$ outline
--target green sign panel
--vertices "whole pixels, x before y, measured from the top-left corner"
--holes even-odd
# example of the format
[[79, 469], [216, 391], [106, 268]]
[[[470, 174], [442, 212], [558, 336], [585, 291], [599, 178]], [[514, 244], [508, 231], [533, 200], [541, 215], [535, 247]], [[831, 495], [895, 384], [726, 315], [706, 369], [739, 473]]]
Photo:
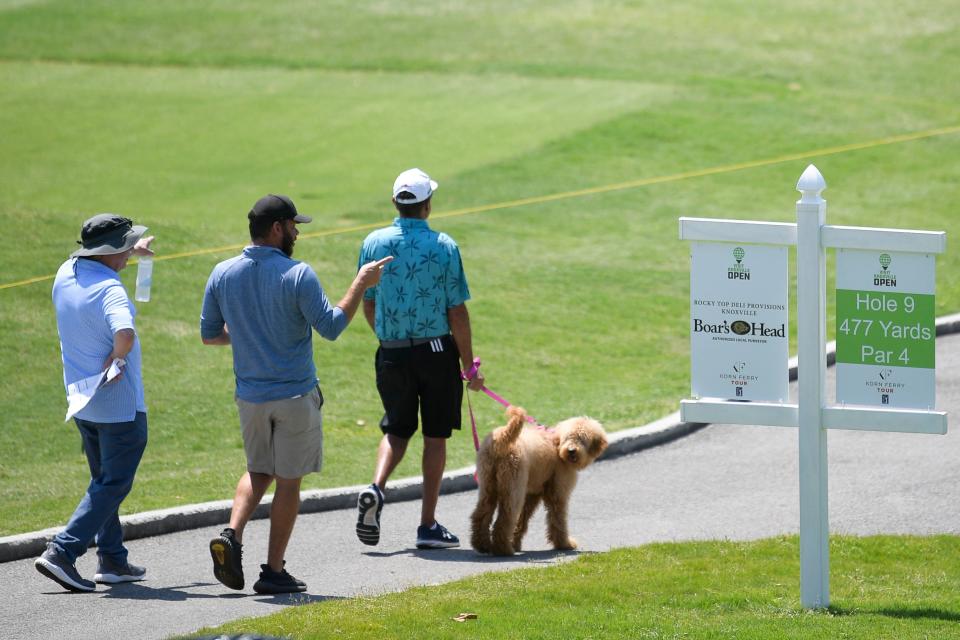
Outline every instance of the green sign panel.
[[840, 249], [837, 254], [836, 327], [837, 349], [837, 400], [842, 403], [876, 405], [904, 408], [932, 409], [935, 405], [935, 264], [933, 255]]
[[935, 296], [931, 295], [868, 291], [843, 290], [837, 289], [837, 363], [873, 365], [884, 365], [932, 369], [935, 365]]

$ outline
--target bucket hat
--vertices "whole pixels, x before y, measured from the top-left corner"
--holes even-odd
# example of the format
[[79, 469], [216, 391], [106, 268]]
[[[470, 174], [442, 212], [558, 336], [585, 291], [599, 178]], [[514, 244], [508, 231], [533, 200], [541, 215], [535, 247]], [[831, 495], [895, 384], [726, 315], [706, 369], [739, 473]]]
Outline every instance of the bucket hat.
[[103, 213], [93, 216], [84, 222], [81, 231], [81, 240], [77, 241], [81, 248], [72, 253], [70, 257], [77, 257], [107, 255], [122, 253], [132, 248], [146, 231], [147, 227], [133, 224], [132, 220], [112, 213]]

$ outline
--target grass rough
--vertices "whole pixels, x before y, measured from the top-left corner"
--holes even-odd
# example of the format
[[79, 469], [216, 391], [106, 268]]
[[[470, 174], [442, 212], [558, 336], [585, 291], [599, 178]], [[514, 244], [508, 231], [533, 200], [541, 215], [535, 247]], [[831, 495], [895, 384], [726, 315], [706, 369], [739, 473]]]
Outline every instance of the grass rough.
[[[908, 6], [898, 0], [746, 4], [732, 0], [663, 3], [566, 0], [450, 2], [426, 12], [394, 0], [372, 3], [237, 0], [141, 2], [130, 0], [0, 0], [0, 224], [0, 286], [52, 274], [73, 247], [82, 220], [100, 211], [116, 211], [151, 227], [160, 259], [155, 264], [153, 301], [137, 306], [152, 437], [124, 513], [229, 497], [243, 468], [229, 351], [200, 345], [197, 322], [203, 285], [212, 267], [247, 242], [245, 212], [264, 192], [284, 192], [315, 219], [316, 236], [301, 239], [295, 256], [312, 264], [335, 300], [351, 281], [365, 228], [390, 222], [389, 187], [399, 170], [418, 165], [440, 181], [432, 224], [460, 242], [470, 285], [475, 344], [492, 388], [548, 423], [586, 412], [614, 431], [660, 418], [688, 394], [688, 248], [677, 239], [677, 216], [686, 215], [791, 221], [797, 178], [810, 161], [827, 177], [828, 221], [837, 224], [960, 231], [954, 205], [960, 198], [960, 133], [823, 155], [815, 150], [956, 125], [960, 84], [946, 81], [960, 65], [959, 14], [948, 0]], [[78, 435], [61, 421], [65, 406], [49, 278], [0, 292], [0, 536], [62, 524], [87, 484]], [[325, 396], [325, 471], [306, 478], [305, 488], [366, 483], [371, 472], [381, 410], [372, 380], [373, 337], [360, 318], [336, 343], [316, 343], [316, 360]], [[960, 309], [959, 252], [938, 258], [938, 314]], [[471, 464], [472, 441], [462, 432], [450, 443], [449, 468]], [[478, 396], [476, 405], [483, 434], [503, 421], [500, 407]], [[557, 195], [660, 176], [648, 186], [553, 198]], [[397, 476], [419, 475], [417, 442]], [[533, 202], [464, 215], [450, 214], [528, 198]], [[122, 278], [132, 288], [134, 268]]]
[[[411, 589], [397, 593], [295, 606], [264, 618], [246, 619], [198, 632], [202, 634], [256, 633], [310, 640], [325, 638], [419, 638], [427, 628], [431, 638], [464, 640], [470, 638], [611, 638], [696, 639], [733, 638], [749, 640], [792, 639], [917, 639], [954, 637], [960, 614], [960, 579], [954, 569], [960, 559], [960, 540], [955, 536], [913, 537], [909, 536], [831, 537], [831, 607], [809, 612], [799, 605], [799, 538], [792, 536], [749, 542], [718, 541], [656, 544], [585, 555], [551, 567], [479, 575], [448, 584]], [[475, 613], [478, 618], [461, 623], [452, 620], [462, 612]]]

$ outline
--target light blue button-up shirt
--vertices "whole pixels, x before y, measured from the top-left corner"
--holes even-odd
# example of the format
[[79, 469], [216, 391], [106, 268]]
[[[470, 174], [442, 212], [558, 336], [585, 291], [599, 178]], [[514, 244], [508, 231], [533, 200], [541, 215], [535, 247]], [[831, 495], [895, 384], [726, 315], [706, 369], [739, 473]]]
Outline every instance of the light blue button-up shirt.
[[393, 255], [394, 259], [384, 267], [380, 283], [365, 292], [364, 298], [375, 300], [375, 333], [380, 340], [436, 337], [450, 333], [447, 310], [468, 301], [470, 296], [458, 246], [449, 235], [431, 230], [424, 219], [396, 217], [392, 225], [370, 233], [364, 241], [360, 252], [359, 265]]
[[247, 246], [241, 255], [220, 263], [213, 269], [206, 286], [201, 314], [200, 330], [203, 338], [212, 339], [222, 335], [224, 324], [228, 326], [232, 347], [237, 396], [245, 401], [258, 403], [289, 398], [307, 393], [318, 383], [313, 357], [311, 327], [327, 340], [335, 340], [347, 326], [348, 319], [341, 309], [330, 304], [314, 271], [309, 265], [292, 259], [277, 248], [266, 246]]
[[[61, 264], [55, 279], [52, 294], [56, 314], [63, 363], [65, 387], [82, 379], [102, 372], [106, 360], [112, 351], [114, 334], [123, 329], [135, 330], [134, 321], [136, 310], [121, 282], [117, 272], [96, 260], [72, 258]], [[132, 348], [125, 358], [126, 363], [121, 379], [99, 389], [90, 401], [75, 417], [100, 424], [134, 421], [136, 412], [146, 412], [142, 377], [140, 339], [136, 338]]]

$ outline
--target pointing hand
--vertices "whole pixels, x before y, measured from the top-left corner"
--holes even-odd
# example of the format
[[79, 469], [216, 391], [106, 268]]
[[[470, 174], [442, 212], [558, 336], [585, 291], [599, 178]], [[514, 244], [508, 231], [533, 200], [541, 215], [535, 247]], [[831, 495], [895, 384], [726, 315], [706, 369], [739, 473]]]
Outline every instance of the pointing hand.
[[364, 288], [368, 288], [379, 283], [381, 278], [383, 267], [394, 259], [393, 256], [388, 256], [379, 260], [369, 262], [363, 265], [360, 270], [357, 277]]

